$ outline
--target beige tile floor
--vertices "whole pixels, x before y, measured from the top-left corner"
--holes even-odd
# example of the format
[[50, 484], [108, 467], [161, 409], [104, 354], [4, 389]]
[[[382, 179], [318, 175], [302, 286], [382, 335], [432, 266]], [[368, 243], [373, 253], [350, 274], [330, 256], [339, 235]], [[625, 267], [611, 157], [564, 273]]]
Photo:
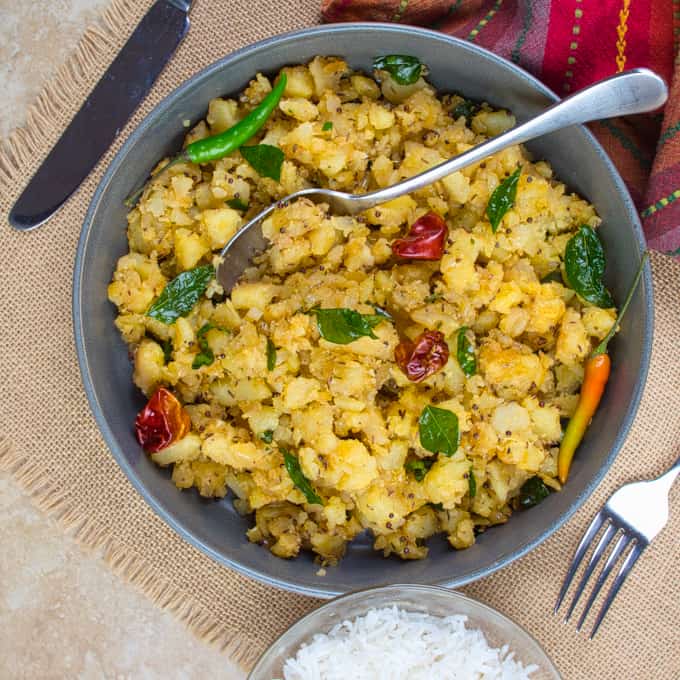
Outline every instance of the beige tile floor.
[[[70, 679], [95, 680], [101, 678], [164, 679], [209, 677], [235, 680], [244, 676], [225, 657], [197, 640], [175, 618], [152, 605], [144, 596], [112, 574], [97, 554], [86, 554], [52, 522], [37, 512], [12, 480], [0, 474], [0, 680], [27, 678], [34, 680]], [[72, 49], [86, 24], [94, 20], [107, 0], [0, 0], [0, 93], [0, 139], [22, 123], [24, 112], [39, 90], [41, 83]]]

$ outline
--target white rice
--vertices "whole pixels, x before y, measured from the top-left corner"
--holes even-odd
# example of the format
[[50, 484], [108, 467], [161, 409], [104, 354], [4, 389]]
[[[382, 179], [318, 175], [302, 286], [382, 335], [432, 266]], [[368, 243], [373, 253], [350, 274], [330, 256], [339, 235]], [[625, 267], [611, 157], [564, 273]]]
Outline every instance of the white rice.
[[490, 647], [483, 633], [477, 629], [466, 628], [467, 617], [458, 615], [443, 618], [400, 610], [395, 606], [390, 608], [371, 609], [363, 616], [338, 624], [327, 634], [316, 634], [309, 643], [302, 645], [294, 658], [288, 658], [284, 665], [284, 680], [525, 680], [538, 669], [535, 665], [525, 666], [516, 659], [507, 645], [497, 648]]

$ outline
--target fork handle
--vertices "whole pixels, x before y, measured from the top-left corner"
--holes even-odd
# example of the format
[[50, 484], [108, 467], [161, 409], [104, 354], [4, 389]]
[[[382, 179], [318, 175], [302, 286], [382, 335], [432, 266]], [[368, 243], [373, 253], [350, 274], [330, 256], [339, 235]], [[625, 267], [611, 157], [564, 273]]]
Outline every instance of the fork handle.
[[664, 80], [648, 69], [638, 68], [609, 77], [590, 86], [553, 105], [532, 119], [453, 158], [395, 185], [353, 198], [352, 203], [353, 214], [425, 187], [463, 168], [480, 161], [512, 145], [519, 144], [569, 126], [611, 117], [646, 112], [662, 106], [667, 99], [668, 91]]
[[677, 476], [680, 472], [680, 456], [675, 462], [670, 469], [657, 478], [657, 482], [663, 480], [668, 490], [671, 488]]

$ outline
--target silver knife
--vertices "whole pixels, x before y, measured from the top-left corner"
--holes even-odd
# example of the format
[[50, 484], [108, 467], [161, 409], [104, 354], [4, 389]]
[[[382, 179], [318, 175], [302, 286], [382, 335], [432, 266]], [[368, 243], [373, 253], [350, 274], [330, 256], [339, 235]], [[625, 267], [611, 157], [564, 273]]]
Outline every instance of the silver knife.
[[146, 14], [29, 183], [10, 212], [9, 222], [16, 229], [24, 231], [38, 227], [53, 215], [79, 186], [108, 148], [147, 93], [189, 29], [189, 11], [193, 0], [158, 0]]

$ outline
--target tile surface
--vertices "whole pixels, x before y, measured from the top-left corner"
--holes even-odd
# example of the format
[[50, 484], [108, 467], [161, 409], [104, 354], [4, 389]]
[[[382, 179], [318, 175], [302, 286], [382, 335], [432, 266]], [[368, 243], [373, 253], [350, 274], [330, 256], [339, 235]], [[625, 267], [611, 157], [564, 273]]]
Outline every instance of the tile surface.
[[[245, 676], [223, 655], [194, 638], [183, 625], [112, 573], [97, 554], [86, 553], [54, 523], [38, 512], [9, 477], [0, 475], [0, 658], [0, 679], [28, 678], [46, 680], [61, 678], [95, 679], [102, 678], [164, 679], [210, 677], [237, 680]], [[95, 19], [108, 0], [34, 0], [27, 2], [0, 0], [0, 92], [0, 140], [23, 123], [26, 109], [38, 93], [43, 82], [72, 50], [86, 25]]]

